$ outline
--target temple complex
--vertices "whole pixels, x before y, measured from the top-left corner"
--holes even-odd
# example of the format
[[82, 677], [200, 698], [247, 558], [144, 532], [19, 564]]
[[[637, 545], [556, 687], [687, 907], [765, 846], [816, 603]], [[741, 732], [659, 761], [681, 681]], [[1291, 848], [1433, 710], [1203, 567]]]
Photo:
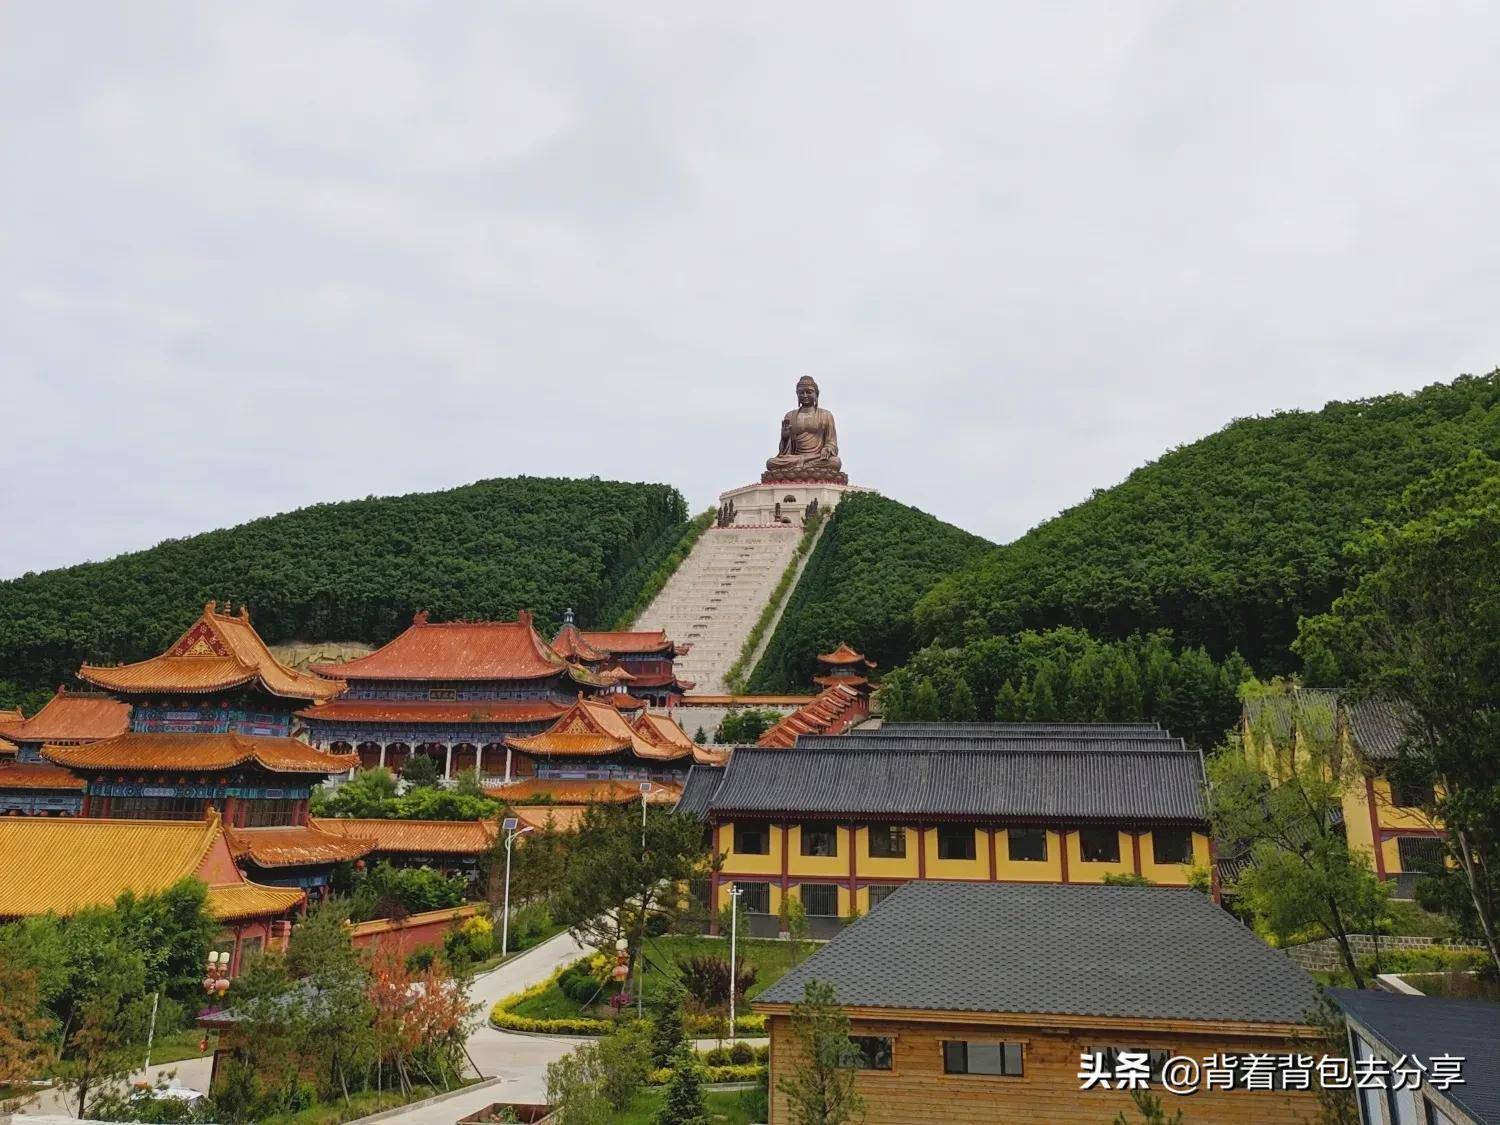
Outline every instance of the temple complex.
[[0, 815], [79, 816], [84, 798], [83, 778], [42, 758], [43, 745], [80, 746], [123, 733], [129, 725], [130, 706], [103, 694], [70, 692], [62, 687], [31, 719], [6, 718], [6, 736], [0, 740]]
[[470, 768], [489, 776], [502, 772], [506, 736], [540, 732], [562, 715], [580, 690], [599, 694], [617, 682], [559, 654], [537, 633], [531, 614], [522, 610], [513, 622], [433, 622], [421, 611], [405, 631], [369, 655], [336, 665], [313, 665], [314, 674], [346, 681], [349, 686], [337, 700], [319, 702], [298, 712], [314, 745], [358, 753], [360, 766], [384, 766], [398, 772], [413, 753], [431, 756], [443, 778]]
[[722, 762], [723, 755], [696, 745], [670, 717], [643, 711], [632, 719], [604, 700], [579, 696], [571, 708], [543, 733], [527, 736], [513, 736], [506, 739], [506, 768], [502, 784], [485, 791], [499, 801], [519, 801], [545, 794], [562, 804], [617, 799], [621, 793], [639, 800], [643, 782], [671, 787], [674, 795], [694, 762]]
[[353, 754], [330, 754], [293, 736], [295, 710], [339, 694], [344, 684], [287, 668], [273, 657], [251, 625], [247, 613], [223, 614], [211, 601], [197, 621], [160, 656], [125, 666], [83, 666], [79, 677], [130, 705], [128, 728], [119, 734], [85, 743], [43, 745], [40, 756], [84, 780], [80, 814], [83, 818], [201, 821], [208, 815], [222, 816], [226, 845], [247, 870], [262, 882], [327, 890], [333, 864], [357, 858], [370, 848], [320, 833], [307, 822], [311, 788], [356, 764]]
[[674, 707], [696, 684], [679, 678], [676, 669], [677, 658], [688, 653], [692, 645], [674, 643], [662, 629], [635, 631], [600, 631], [580, 630], [574, 623], [573, 610], [565, 612], [563, 625], [551, 646], [566, 659], [580, 663], [600, 674], [616, 670], [626, 673], [619, 681], [627, 692], [636, 699], [663, 708]]
[[834, 650], [817, 656], [819, 671], [813, 678], [815, 683], [824, 688], [840, 684], [866, 692], [871, 691], [870, 678], [877, 664], [842, 641]]

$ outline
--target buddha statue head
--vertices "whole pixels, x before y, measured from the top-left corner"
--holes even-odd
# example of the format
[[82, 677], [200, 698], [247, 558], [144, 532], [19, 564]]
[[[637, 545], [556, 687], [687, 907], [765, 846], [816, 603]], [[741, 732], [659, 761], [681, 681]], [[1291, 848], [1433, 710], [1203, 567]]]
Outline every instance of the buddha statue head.
[[815, 378], [805, 375], [798, 380], [796, 387], [796, 395], [800, 406], [804, 408], [813, 408], [817, 406], [819, 397], [819, 388]]

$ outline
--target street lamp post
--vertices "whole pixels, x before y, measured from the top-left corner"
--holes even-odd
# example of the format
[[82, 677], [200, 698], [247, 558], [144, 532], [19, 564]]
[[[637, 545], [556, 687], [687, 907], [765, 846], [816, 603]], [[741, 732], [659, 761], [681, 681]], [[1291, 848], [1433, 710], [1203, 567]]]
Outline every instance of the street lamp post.
[[[636, 963], [635, 980], [638, 1014], [638, 1019], [643, 1017], [643, 998], [641, 990], [641, 963], [644, 958], [644, 944], [645, 916], [647, 892], [643, 887], [640, 905], [640, 920], [638, 930], [638, 945]], [[646, 854], [647, 799], [652, 789], [652, 784], [648, 781], [640, 783], [639, 789], [641, 796], [642, 817], [641, 822], [641, 858], [644, 869]]]
[[530, 831], [530, 826], [519, 830], [519, 817], [508, 817], [503, 820], [502, 827], [505, 834], [504, 842], [506, 857], [504, 883], [504, 897], [502, 923], [502, 960], [508, 955], [508, 939], [509, 903], [512, 849], [515, 840], [518, 836]]
[[731, 945], [729, 965], [729, 1036], [732, 1044], [735, 1038], [735, 1007], [737, 976], [737, 928], [738, 902], [743, 890], [737, 885], [731, 885], [729, 891], [731, 914]]

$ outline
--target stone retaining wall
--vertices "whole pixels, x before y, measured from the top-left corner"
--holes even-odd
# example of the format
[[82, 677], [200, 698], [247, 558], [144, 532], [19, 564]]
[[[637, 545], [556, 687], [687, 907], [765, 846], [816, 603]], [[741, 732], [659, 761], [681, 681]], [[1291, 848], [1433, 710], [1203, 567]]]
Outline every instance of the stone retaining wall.
[[[1437, 945], [1456, 950], [1467, 950], [1475, 947], [1459, 944], [1441, 942], [1431, 937], [1354, 934], [1349, 936], [1349, 942], [1356, 958], [1373, 957], [1376, 953], [1387, 954], [1396, 950], [1425, 948]], [[1343, 967], [1338, 945], [1333, 939], [1319, 939], [1314, 941], [1285, 947], [1285, 951], [1295, 962], [1308, 971], [1333, 971]]]

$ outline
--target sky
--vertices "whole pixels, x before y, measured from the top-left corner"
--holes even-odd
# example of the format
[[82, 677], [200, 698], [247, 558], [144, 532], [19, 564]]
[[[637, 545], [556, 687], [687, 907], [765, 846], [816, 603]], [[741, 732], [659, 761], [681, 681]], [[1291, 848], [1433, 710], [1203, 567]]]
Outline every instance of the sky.
[[819, 380], [852, 481], [1003, 542], [1163, 454], [1242, 417], [1422, 387], [1500, 366], [1500, 127], [1500, 5], [1473, 3], [803, 3], [108, 3], [77, 6], [15, 0], [0, 11], [0, 578], [97, 558], [315, 502], [443, 488], [518, 473], [672, 482], [698, 511], [759, 474], [803, 373]]

